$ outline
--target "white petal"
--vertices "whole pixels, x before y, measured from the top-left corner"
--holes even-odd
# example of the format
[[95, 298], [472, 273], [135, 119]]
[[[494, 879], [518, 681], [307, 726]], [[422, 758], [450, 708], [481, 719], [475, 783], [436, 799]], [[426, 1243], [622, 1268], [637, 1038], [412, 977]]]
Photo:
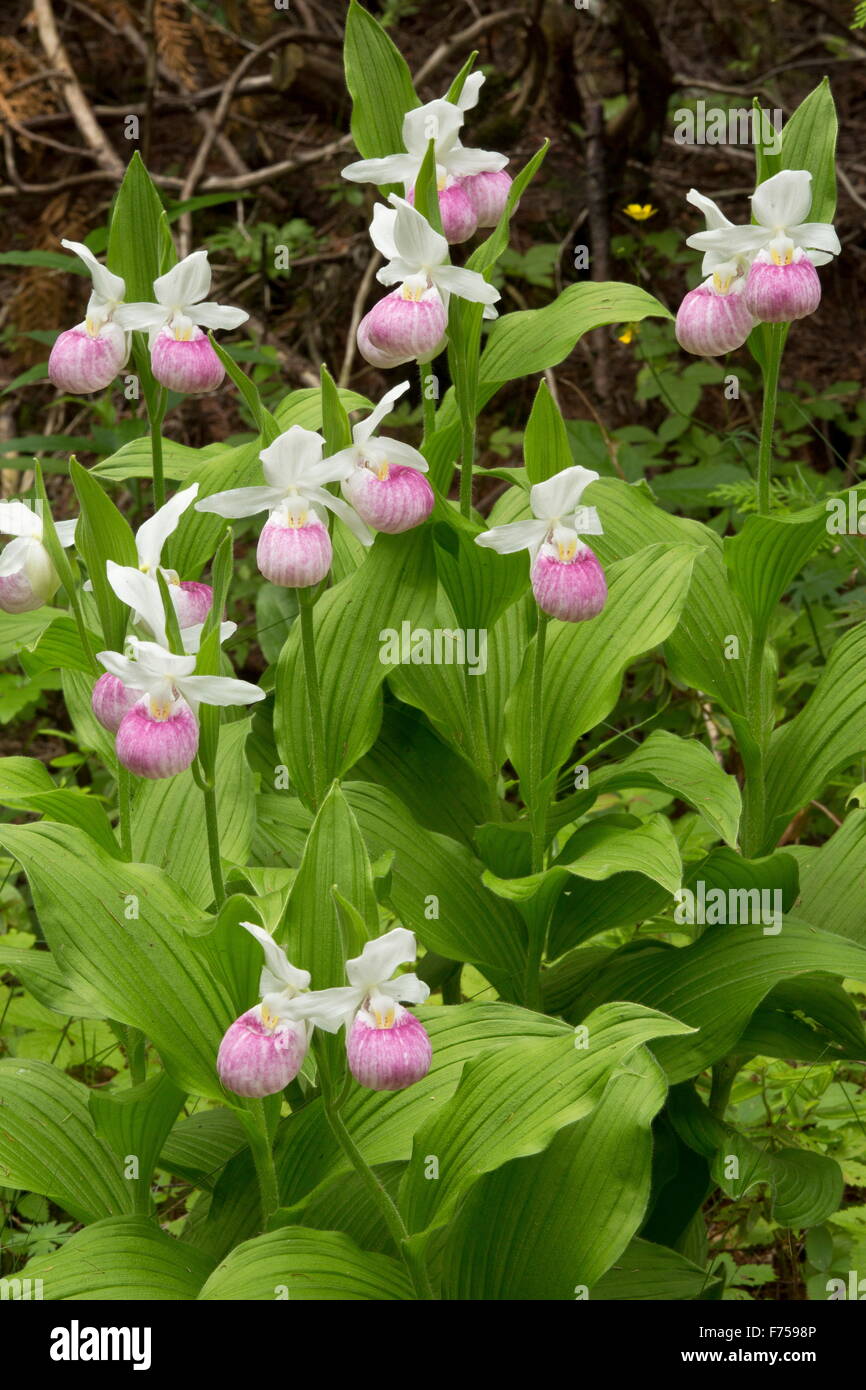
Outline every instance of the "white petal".
[[803, 223], [808, 215], [812, 203], [811, 174], [804, 170], [783, 170], [758, 186], [751, 198], [752, 209], [756, 222], [765, 227], [775, 229]]
[[365, 944], [360, 956], [346, 961], [346, 975], [352, 985], [365, 990], [390, 979], [399, 965], [415, 961], [417, 954], [417, 946], [414, 933], [403, 927], [398, 927]]
[[344, 1024], [348, 1026], [355, 1012], [363, 1001], [364, 991], [344, 986], [299, 995], [292, 1002], [292, 1011], [298, 1018], [305, 1018], [322, 1030], [331, 1033], [336, 1033]]
[[43, 533], [43, 523], [38, 509], [19, 501], [1, 501], [0, 506], [0, 533], [23, 537], [41, 538]]
[[695, 189], [690, 189], [686, 196], [687, 201], [699, 209], [704, 214], [707, 230], [714, 230], [735, 225], [725, 216], [713, 200], [701, 194]]
[[109, 583], [119, 599], [130, 607], [136, 620], [145, 624], [158, 643], [166, 645], [165, 613], [156, 576], [149, 576], [130, 566], [121, 566], [110, 560], [106, 562], [106, 572]]
[[352, 506], [342, 499], [334, 496], [323, 488], [311, 488], [306, 490], [304, 495], [311, 501], [331, 511], [342, 520], [352, 533], [363, 545], [368, 546], [372, 545], [375, 539], [375, 535], [366, 525]]
[[686, 239], [686, 245], [694, 249], [716, 253], [723, 261], [736, 255], [758, 250], [766, 244], [769, 234], [765, 227], [753, 225], [747, 226], [734, 226], [695, 233]]
[[[841, 244], [832, 224], [820, 223], [803, 223], [788, 227], [788, 233], [795, 245], [805, 249], [812, 249], [828, 253], [832, 256], [841, 254]], [[827, 263], [823, 261], [817, 263]]]
[[600, 535], [604, 534], [602, 523], [596, 508], [587, 506], [578, 506], [575, 511], [573, 521], [573, 528], [578, 534], [587, 535]]
[[[195, 654], [199, 651], [201, 639], [205, 623], [201, 622], [181, 629], [181, 640], [185, 652]], [[224, 643], [237, 629], [237, 624], [233, 622], [222, 622], [220, 626], [220, 644]]]
[[309, 972], [294, 967], [289, 961], [284, 951], [273, 939], [269, 932], [256, 924], [244, 921], [239, 924], [249, 932], [260, 944], [264, 952], [266, 967], [262, 972], [262, 978], [267, 972], [274, 983], [265, 987], [260, 981], [260, 993], [264, 995], [270, 991], [288, 987], [296, 991], [308, 989], [311, 979]]
[[818, 267], [829, 263], [833, 260], [833, 256], [824, 252], [814, 251], [810, 250], [805, 253], [807, 257], [814, 266]]
[[159, 303], [171, 309], [182, 308], [195, 304], [205, 299], [210, 289], [212, 276], [207, 250], [199, 250], [186, 257], [165, 274], [154, 281], [154, 294]]
[[393, 1000], [407, 1003], [420, 1004], [425, 1002], [430, 995], [430, 987], [413, 973], [409, 973], [400, 976], [390, 981], [381, 982], [377, 988], [380, 993]]
[[205, 497], [196, 502], [195, 509], [200, 512], [209, 512], [231, 519], [251, 516], [265, 510], [270, 510], [278, 504], [284, 495], [284, 489], [279, 487], [253, 486], [219, 492]]
[[395, 154], [390, 156], [357, 161], [345, 167], [341, 172], [341, 176], [346, 180], [357, 183], [369, 182], [378, 185], [394, 183], [411, 183], [417, 175], [418, 161], [412, 154]]
[[436, 99], [406, 113], [403, 120], [402, 133], [406, 149], [420, 161], [426, 153], [430, 139], [434, 139], [437, 162], [444, 162], [443, 156], [451, 150], [457, 140], [465, 116], [460, 107], [443, 99]]
[[197, 494], [199, 484], [195, 484], [177, 493], [137, 530], [135, 541], [140, 564], [154, 571], [159, 566], [163, 547], [169, 536], [176, 530], [181, 516], [191, 504]]
[[498, 172], [505, 168], [509, 162], [508, 157], [499, 153], [480, 149], [459, 147], [449, 151], [443, 158], [443, 162], [448, 172], [455, 176], [463, 177], [484, 172]]
[[149, 692], [156, 688], [162, 678], [148, 673], [137, 663], [116, 652], [104, 651], [97, 653], [97, 658], [108, 672], [119, 679], [126, 688], [138, 691]]
[[478, 535], [475, 539], [475, 543], [485, 548], [490, 548], [501, 554], [511, 554], [525, 549], [531, 550], [542, 543], [548, 529], [548, 522], [535, 519], [518, 521], [494, 527]]
[[389, 414], [395, 401], [401, 397], [409, 388], [410, 384], [408, 380], [389, 389], [368, 416], [353, 428], [353, 438], [356, 444], [364, 443], [375, 432], [378, 426]]
[[431, 277], [439, 289], [473, 302], [491, 305], [495, 303], [501, 298], [500, 291], [477, 272], [450, 265], [440, 265], [431, 270]]
[[7, 544], [0, 555], [0, 577], [6, 577], [20, 572], [25, 568], [31, 547], [34, 543], [42, 544], [30, 537], [18, 537]]
[[60, 545], [64, 548], [69, 548], [74, 542], [75, 536], [75, 532], [78, 522], [78, 518], [67, 520], [55, 522], [55, 529]]
[[98, 261], [91, 251], [82, 243], [61, 238], [61, 245], [75, 254], [84, 262], [90, 273], [95, 292], [105, 301], [121, 301], [125, 292], [125, 283], [123, 279], [112, 272]]
[[377, 250], [388, 260], [393, 259], [397, 254], [397, 249], [394, 237], [394, 229], [397, 215], [395, 210], [387, 207], [383, 204], [375, 204], [373, 211], [369, 234], [372, 241]]
[[448, 244], [445, 237], [434, 231], [428, 221], [415, 208], [395, 194], [391, 194], [389, 200], [397, 211], [393, 234], [398, 256], [417, 271], [439, 265], [448, 258]]
[[565, 516], [576, 508], [586, 486], [598, 479], [599, 475], [596, 471], [577, 465], [565, 469], [545, 481], [532, 487], [530, 493], [530, 503], [534, 516], [548, 520]]
[[171, 312], [161, 305], [144, 302], [138, 302], [121, 305], [114, 311], [113, 320], [122, 328], [127, 331], [137, 330], [142, 331], [159, 327], [166, 323]]
[[324, 445], [321, 435], [295, 424], [279, 436], [260, 453], [266, 480], [271, 486], [285, 489], [302, 487], [311, 469], [321, 462]]
[[190, 702], [201, 703], [217, 706], [229, 706], [250, 704], [265, 698], [266, 693], [263, 689], [248, 682], [227, 677], [200, 675], [191, 675], [175, 679], [175, 684]]
[[429, 467], [427, 462], [415, 447], [398, 440], [380, 436], [365, 448], [365, 455], [372, 460], [377, 458], [385, 462], [411, 467], [422, 473], [426, 473]]
[[249, 314], [241, 309], [212, 302], [201, 302], [188, 307], [186, 312], [192, 323], [211, 329], [234, 329], [238, 327], [249, 319]]
[[354, 468], [360, 466], [362, 456], [361, 451], [353, 444], [329, 457], [324, 461], [332, 465], [335, 469], [339, 469], [337, 480], [341, 480], [352, 472]]
[[169, 651], [159, 643], [131, 637], [128, 643], [134, 654], [137, 664], [148, 673], [175, 680], [182, 677], [190, 679], [196, 665], [194, 656], [177, 654]]
[[486, 79], [482, 72], [474, 72], [467, 75], [457, 104], [464, 112], [475, 107], [479, 99], [480, 89]]

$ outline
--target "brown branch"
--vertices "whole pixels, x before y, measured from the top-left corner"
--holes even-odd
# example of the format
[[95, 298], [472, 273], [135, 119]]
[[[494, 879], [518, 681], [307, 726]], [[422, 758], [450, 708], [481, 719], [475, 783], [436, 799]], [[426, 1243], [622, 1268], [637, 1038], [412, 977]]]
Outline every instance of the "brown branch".
[[33, 12], [40, 41], [50, 65], [61, 72], [65, 99], [86, 144], [97, 158], [101, 167], [112, 174], [116, 179], [122, 177], [124, 170], [122, 162], [111, 146], [96, 119], [79, 83], [58, 32], [50, 0], [33, 0]]

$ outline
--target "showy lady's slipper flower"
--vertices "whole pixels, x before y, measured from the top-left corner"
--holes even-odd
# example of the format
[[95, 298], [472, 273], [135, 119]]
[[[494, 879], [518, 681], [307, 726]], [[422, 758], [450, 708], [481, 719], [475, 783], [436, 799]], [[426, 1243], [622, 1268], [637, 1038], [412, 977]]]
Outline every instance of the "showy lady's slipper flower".
[[[115, 571], [123, 577], [118, 596], [136, 609], [136, 620], [142, 622], [155, 637], [158, 645], [166, 647], [165, 617], [161, 598], [157, 586], [138, 572], [114, 566]], [[124, 717], [141, 698], [142, 691], [125, 684], [116, 676], [107, 671], [95, 683], [91, 697], [91, 708], [98, 722], [109, 731], [116, 734]], [[204, 624], [200, 623], [179, 630], [185, 653], [198, 654]], [[236, 631], [237, 625], [232, 622], [223, 622], [220, 627], [220, 643], [224, 641]], [[137, 651], [137, 640], [130, 639], [124, 655], [135, 662]], [[140, 591], [136, 596], [136, 586]]]
[[155, 303], [135, 303], [126, 305], [117, 311], [116, 318], [127, 329], [150, 330], [151, 367], [156, 380], [171, 390], [186, 394], [200, 394], [215, 390], [224, 379], [224, 369], [202, 328], [235, 329], [250, 317], [244, 310], [207, 301], [212, 275], [205, 249], [191, 254], [154, 282]]
[[348, 470], [345, 460], [321, 459], [325, 443], [320, 435], [297, 425], [291, 427], [260, 453], [267, 485], [228, 490], [205, 497], [196, 503], [196, 509], [229, 518], [248, 517], [265, 510], [270, 513], [257, 545], [257, 563], [262, 575], [273, 583], [285, 587], [307, 587], [319, 583], [330, 570], [332, 547], [327, 525], [326, 509], [340, 518], [364, 545], [372, 544], [373, 536], [349, 504], [327, 492], [325, 484], [341, 480]]
[[398, 1002], [423, 1003], [429, 995], [429, 987], [414, 974], [404, 974], [391, 979], [400, 964], [414, 962], [417, 952], [414, 934], [400, 926], [365, 945], [360, 956], [346, 961], [346, 973], [351, 985], [315, 992], [306, 1002], [306, 1016], [326, 1032], [337, 1032], [345, 1023], [348, 1065], [353, 1076], [361, 1085], [376, 1091], [398, 1091], [425, 1077], [433, 1054], [429, 1037], [421, 1022]]
[[187, 628], [204, 622], [212, 606], [213, 594], [211, 586], [196, 581], [181, 581], [175, 571], [161, 567], [161, 555], [167, 540], [177, 528], [181, 517], [197, 496], [199, 484], [195, 483], [175, 495], [137, 530], [135, 539], [140, 571], [156, 582], [157, 572], [161, 572], [167, 583], [178, 618], [179, 628]]
[[688, 245], [715, 256], [717, 262], [703, 268], [713, 270], [718, 261], [744, 255], [752, 260], [743, 294], [745, 306], [756, 320], [764, 322], [790, 322], [816, 310], [822, 290], [814, 266], [825, 264], [842, 250], [832, 224], [805, 222], [812, 204], [811, 174], [804, 170], [784, 170], [759, 185], [751, 199], [755, 225], [732, 226], [708, 198], [698, 203], [715, 211], [716, 224], [686, 239]]
[[718, 265], [703, 283], [686, 294], [677, 313], [675, 331], [680, 346], [690, 353], [705, 356], [717, 356], [740, 347], [747, 339], [757, 321], [749, 309], [745, 293], [746, 281], [736, 261], [731, 260]]
[[341, 483], [343, 494], [365, 523], [377, 531], [392, 534], [403, 532], [423, 522], [430, 514], [435, 500], [432, 488], [424, 476], [428, 469], [428, 463], [415, 448], [399, 441], [374, 436], [377, 427], [390, 411], [393, 404], [410, 386], [407, 380], [388, 391], [369, 416], [353, 427], [353, 445], [332, 456], [329, 462], [335, 465], [344, 462], [346, 471]]
[[375, 207], [370, 232], [371, 240], [388, 262], [376, 273], [380, 284], [400, 286], [374, 306], [361, 322], [356, 336], [360, 352], [371, 365], [390, 368], [411, 361], [429, 361], [443, 346], [447, 317], [448, 300], [451, 294], [486, 305], [492, 318], [495, 314], [491, 307], [501, 294], [477, 272], [448, 264], [448, 244], [445, 237], [435, 232], [425, 218], [405, 200], [392, 193], [390, 210], [380, 204]]
[[195, 674], [196, 656], [171, 654], [155, 643], [129, 639], [134, 659], [109, 650], [97, 653], [98, 659], [109, 673], [140, 696], [123, 717], [117, 730], [116, 751], [119, 761], [136, 775], [155, 780], [176, 775], [190, 766], [197, 752], [199, 731], [195, 710], [200, 703], [218, 706], [247, 705], [264, 698], [265, 692], [251, 683], [227, 677]]
[[467, 110], [476, 104], [484, 75], [474, 74], [467, 79], [458, 104], [439, 98], [406, 113], [401, 134], [407, 152], [379, 158], [356, 161], [341, 172], [349, 181], [381, 185], [402, 182], [408, 201], [414, 201], [414, 186], [430, 142], [434, 141], [437, 186], [443, 232], [448, 242], [454, 244], [467, 240], [479, 225], [493, 225], [498, 219], [508, 195], [511, 179], [503, 171], [508, 158], [495, 152], [464, 148], [458, 138]]
[[231, 1025], [223, 1037], [217, 1057], [217, 1071], [222, 1085], [237, 1095], [259, 1098], [278, 1093], [297, 1076], [307, 1052], [312, 1028], [297, 1012], [296, 1002], [310, 984], [310, 974], [293, 966], [282, 949], [262, 927], [243, 921], [242, 925], [261, 945], [266, 957], [259, 984], [261, 1003], [248, 1010]]
[[476, 543], [505, 554], [527, 549], [531, 557], [531, 582], [536, 601], [543, 612], [553, 617], [572, 622], [590, 619], [598, 615], [604, 606], [608, 592], [603, 570], [593, 551], [579, 539], [579, 534], [603, 534], [603, 529], [596, 508], [578, 505], [585, 487], [599, 477], [598, 473], [574, 465], [530, 489], [530, 504], [534, 519], [510, 523], [491, 529], [476, 537]]
[[85, 394], [101, 390], [110, 385], [127, 360], [129, 353], [129, 338], [118, 320], [125, 290], [125, 281], [110, 271], [98, 261], [84, 244], [62, 239], [60, 245], [76, 254], [85, 263], [92, 279], [92, 291], [87, 307], [84, 321], [59, 335], [49, 356], [48, 373], [50, 381], [60, 389], [77, 394]]
[[[52, 598], [59, 586], [60, 581], [49, 554], [43, 543], [43, 522], [40, 503], [33, 508], [20, 501], [1, 501], [0, 506], [0, 534], [7, 534], [16, 538], [7, 544], [0, 555], [0, 610], [10, 613], [22, 613], [40, 608]], [[55, 522], [55, 528], [60, 544], [65, 548], [73, 544], [76, 520]]]

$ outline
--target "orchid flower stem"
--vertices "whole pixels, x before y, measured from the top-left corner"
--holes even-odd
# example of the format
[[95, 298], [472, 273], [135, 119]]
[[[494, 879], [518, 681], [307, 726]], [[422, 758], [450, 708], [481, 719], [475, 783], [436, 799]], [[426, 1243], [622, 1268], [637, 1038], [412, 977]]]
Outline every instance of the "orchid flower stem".
[[146, 1079], [145, 1034], [140, 1030], [130, 1026], [126, 1031], [126, 1049], [131, 1087], [143, 1084]]
[[133, 859], [131, 808], [131, 787], [129, 770], [118, 760], [118, 774], [117, 781], [120, 837], [121, 841], [121, 849], [124, 859], [128, 862]]
[[765, 776], [765, 763], [772, 722], [772, 702], [768, 710], [764, 676], [764, 655], [767, 643], [767, 625], [756, 623], [752, 629], [746, 671], [747, 714], [754, 746], [744, 758], [746, 773], [744, 792], [741, 838], [741, 850], [746, 857], [753, 857], [760, 854], [764, 828]]
[[419, 364], [419, 370], [423, 419], [423, 434], [422, 445], [429, 442], [435, 430], [436, 400], [430, 389], [434, 378], [428, 363]]
[[209, 861], [215, 904], [219, 912], [226, 900], [226, 896], [222, 873], [220, 849], [220, 839], [215, 786], [208, 782], [200, 782], [204, 799]]
[[381, 1182], [367, 1163], [354, 1141], [342, 1117], [341, 1110], [347, 1094], [347, 1087], [343, 1087], [339, 1096], [335, 1096], [325, 1046], [316, 1046], [319, 1079], [328, 1123], [337, 1142], [379, 1211], [410, 1276], [418, 1299], [426, 1301], [433, 1300], [434, 1295], [423, 1259], [411, 1246], [410, 1235], [397, 1207]]
[[166, 411], [166, 392], [160, 387], [157, 392], [153, 408], [149, 410], [152, 462], [153, 496], [155, 509], [161, 508], [165, 502], [165, 483], [163, 465], [162, 436], [161, 431]]
[[532, 829], [532, 873], [543, 872], [546, 839], [547, 799], [541, 795], [544, 726], [543, 721], [543, 684], [547, 626], [549, 621], [548, 616], [539, 610], [534, 655], [530, 725], [529, 735], [530, 739], [528, 778], [529, 794], [531, 798], [530, 813]]
[[313, 620], [313, 598], [309, 589], [297, 589], [297, 593], [303, 663], [311, 724], [311, 757], [315, 806], [318, 807], [325, 793], [325, 742], [324, 723], [316, 653]]
[[770, 512], [772, 457], [772, 446], [776, 411], [779, 375], [787, 327], [785, 324], [773, 324], [770, 329], [770, 341], [767, 361], [763, 369], [763, 401], [757, 477], [757, 509], [759, 514], [766, 515]]
[[264, 1108], [261, 1100], [248, 1099], [245, 1108], [237, 1112], [245, 1130], [254, 1163], [259, 1186], [263, 1229], [267, 1229], [268, 1222], [280, 1203], [278, 1179], [273, 1157], [272, 1144]]
[[473, 418], [464, 414], [462, 426], [461, 467], [460, 490], [460, 507], [461, 515], [468, 519], [471, 518], [473, 491], [473, 471], [475, 451], [475, 423]]

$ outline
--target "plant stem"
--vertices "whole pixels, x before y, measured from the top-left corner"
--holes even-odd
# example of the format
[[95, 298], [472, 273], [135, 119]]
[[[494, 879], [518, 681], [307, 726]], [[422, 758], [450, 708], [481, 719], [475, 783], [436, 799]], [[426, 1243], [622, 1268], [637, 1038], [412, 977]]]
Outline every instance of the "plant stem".
[[770, 509], [770, 484], [772, 468], [772, 448], [777, 400], [779, 375], [784, 343], [786, 324], [775, 324], [771, 326], [769, 351], [766, 365], [763, 369], [763, 401], [757, 477], [757, 508], [760, 515], [767, 515]]
[[149, 410], [152, 462], [153, 495], [155, 509], [162, 507], [165, 501], [165, 488], [161, 428], [165, 417], [166, 397], [164, 390], [159, 387], [153, 410]]
[[732, 1058], [724, 1058], [712, 1066], [711, 1091], [709, 1101], [709, 1111], [714, 1118], [722, 1120], [728, 1107], [731, 1092], [738, 1070], [736, 1063]]
[[466, 519], [471, 518], [473, 487], [473, 470], [475, 450], [475, 421], [471, 415], [462, 412], [462, 420], [461, 469], [460, 488], [460, 512]]
[[539, 610], [535, 647], [530, 710], [528, 786], [532, 832], [532, 873], [543, 871], [546, 836], [547, 798], [541, 796], [543, 744], [543, 678], [548, 616]]
[[434, 1295], [423, 1259], [411, 1248], [410, 1235], [394, 1202], [357, 1147], [340, 1113], [340, 1109], [345, 1097], [345, 1087], [342, 1096], [334, 1097], [325, 1047], [320, 1045], [317, 1049], [319, 1077], [328, 1121], [335, 1138], [382, 1216], [396, 1248], [407, 1269], [419, 1300], [432, 1300]]
[[311, 724], [311, 757], [314, 793], [314, 806], [318, 809], [325, 791], [325, 742], [324, 723], [315, 646], [313, 619], [313, 604], [309, 589], [297, 589], [301, 636], [302, 654]]
[[245, 1108], [237, 1112], [245, 1130], [255, 1167], [259, 1186], [263, 1229], [267, 1229], [267, 1223], [280, 1204], [278, 1179], [273, 1158], [272, 1144], [262, 1100], [248, 1099]]
[[118, 801], [121, 850], [124, 858], [128, 863], [133, 857], [131, 812], [131, 788], [129, 771], [123, 764], [118, 761]]
[[222, 873], [220, 850], [220, 838], [215, 788], [211, 782], [200, 781], [204, 801], [210, 870], [215, 902], [218, 912], [226, 901], [226, 896]]
[[423, 418], [423, 432], [422, 447], [432, 436], [435, 430], [436, 399], [429, 392], [429, 384], [433, 379], [433, 375], [429, 369], [429, 363], [419, 363], [419, 372]]

